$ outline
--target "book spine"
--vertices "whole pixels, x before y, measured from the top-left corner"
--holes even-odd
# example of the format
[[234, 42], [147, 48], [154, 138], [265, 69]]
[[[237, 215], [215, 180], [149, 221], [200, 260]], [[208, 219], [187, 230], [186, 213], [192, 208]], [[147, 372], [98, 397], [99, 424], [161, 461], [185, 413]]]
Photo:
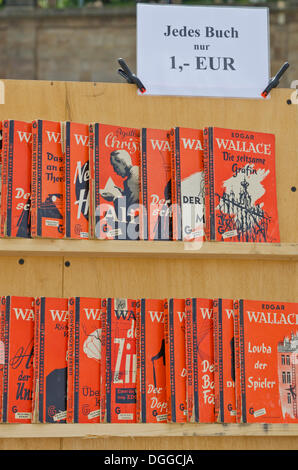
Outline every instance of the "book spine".
[[106, 422], [111, 424], [112, 418], [111, 400], [112, 372], [112, 336], [111, 338], [112, 332], [112, 308], [113, 299], [109, 298], [107, 304], [106, 327], [106, 375]]
[[149, 224], [150, 219], [148, 203], [148, 197], [147, 174], [147, 129], [143, 128], [141, 132], [141, 184], [140, 201], [141, 205], [140, 206], [141, 210], [140, 217], [141, 222], [140, 227], [140, 233], [141, 239], [148, 240]]
[[168, 309], [168, 324], [169, 346], [169, 391], [170, 397], [169, 404], [171, 412], [171, 422], [177, 422], [176, 413], [176, 394], [175, 371], [175, 352], [174, 329], [174, 299], [170, 299]]
[[[100, 397], [100, 422], [102, 423], [106, 422], [106, 333], [107, 329], [106, 325], [107, 323], [107, 308], [102, 312], [101, 319], [101, 369], [100, 390], [101, 392]], [[107, 307], [109, 302], [110, 299], [107, 299]]]
[[3, 237], [5, 236], [6, 228], [7, 203], [7, 183], [8, 163], [8, 159], [9, 137], [9, 120], [3, 121], [2, 154], [2, 174], [1, 179], [2, 177], [1, 192], [1, 217], [0, 236]]
[[178, 127], [174, 130], [173, 141], [174, 151], [172, 151], [172, 165], [174, 168], [174, 180], [175, 202], [173, 220], [173, 234], [174, 240], [182, 240], [182, 221], [181, 198], [181, 170], [180, 147], [180, 131]]
[[198, 377], [198, 371], [199, 367], [198, 360], [198, 330], [199, 326], [197, 320], [197, 303], [196, 298], [192, 298], [192, 303], [191, 311], [192, 317], [192, 340], [193, 362], [193, 391], [194, 413], [194, 421], [199, 423], [199, 394], [201, 390], [199, 390]]
[[146, 300], [141, 298], [140, 333], [140, 349], [141, 367], [140, 365], [141, 371], [140, 378], [141, 392], [140, 394], [141, 398], [140, 403], [141, 401], [141, 422], [146, 424], [147, 417], [146, 413], [147, 409], [146, 385]]
[[140, 405], [141, 401], [140, 396], [140, 380], [141, 368], [140, 347], [140, 302], [139, 298], [136, 302], [136, 350], [137, 358], [136, 385], [136, 421], [138, 424], [141, 420], [141, 409]]
[[204, 151], [204, 174], [205, 186], [204, 184], [205, 190], [205, 238], [207, 241], [210, 240], [210, 187], [209, 182], [210, 184], [209, 169], [209, 128], [203, 128]]
[[165, 349], [165, 354], [166, 376], [166, 388], [167, 410], [167, 421], [170, 422], [172, 421], [171, 395], [171, 385], [170, 356], [170, 346], [169, 323], [169, 303], [166, 299], [164, 302], [164, 327]]
[[7, 206], [6, 219], [6, 224], [5, 235], [11, 236], [12, 222], [12, 206], [13, 190], [12, 192], [14, 173], [14, 168], [13, 164], [14, 156], [14, 122], [12, 119], [9, 123], [9, 142], [8, 147], [7, 170], [7, 185], [6, 202]]
[[189, 422], [193, 422], [194, 412], [193, 381], [193, 360], [192, 337], [192, 320], [191, 299], [187, 298], [185, 301], [185, 312], [186, 316], [185, 329], [186, 360], [187, 378], [186, 394], [187, 402], [187, 417]]
[[239, 423], [241, 422], [241, 391], [240, 368], [240, 361], [239, 338], [239, 300], [233, 302], [234, 314], [234, 345], [235, 367], [235, 387], [236, 409], [236, 422]]
[[68, 302], [69, 317], [68, 324], [68, 351], [67, 355], [68, 359], [67, 372], [67, 423], [73, 423], [74, 411], [73, 412], [74, 402], [74, 323], [75, 307], [75, 303], [76, 299], [72, 297]]
[[89, 186], [89, 202], [90, 200], [89, 207], [89, 238], [94, 238], [94, 220], [93, 216], [94, 212], [94, 124], [90, 123], [92, 124], [89, 124], [89, 167], [90, 171]]
[[65, 234], [66, 238], [71, 238], [71, 170], [70, 159], [71, 159], [70, 142], [71, 124], [69, 121], [65, 123]]
[[40, 308], [40, 298], [35, 298], [34, 305], [34, 348], [33, 371], [33, 387], [32, 410], [32, 422], [37, 424], [38, 420], [37, 418], [38, 416], [38, 399], [39, 379], [38, 381], [39, 373], [39, 330]]
[[[97, 229], [96, 227], [98, 223], [100, 228], [100, 176], [99, 153], [99, 125], [97, 122], [94, 126], [94, 149], [93, 156], [94, 154], [93, 163], [93, 167], [94, 171], [93, 178], [93, 214], [94, 236], [96, 238], [100, 238], [97, 234]], [[100, 229], [99, 232], [100, 234]]]
[[31, 185], [31, 207], [30, 209], [31, 213], [31, 236], [36, 238], [37, 232], [37, 156], [38, 134], [38, 121], [36, 120], [32, 122], [32, 162]]
[[5, 423], [7, 422], [8, 414], [8, 407], [9, 385], [9, 364], [10, 332], [10, 296], [7, 296], [5, 302], [5, 309], [4, 332], [4, 343], [5, 353], [4, 357], [5, 357], [3, 369], [3, 384], [2, 405], [2, 422]]
[[176, 178], [175, 165], [175, 138], [174, 140], [175, 133], [175, 129], [171, 129], [169, 136], [170, 147], [171, 151], [171, 187], [172, 209], [172, 236], [173, 240], [177, 240], [177, 227], [176, 222], [177, 218], [177, 214], [176, 191], [176, 187], [175, 182]]
[[0, 356], [0, 422], [2, 422], [2, 418], [3, 390], [3, 369], [5, 361], [4, 333], [5, 321], [5, 307], [6, 299], [3, 295], [1, 298], [0, 315], [0, 343], [1, 347]]
[[246, 409], [246, 387], [245, 382], [246, 384], [245, 373], [245, 358], [244, 347], [245, 349], [244, 340], [244, 319], [243, 302], [242, 298], [239, 302], [239, 342], [240, 364], [240, 378], [241, 400], [241, 422], [245, 423], [247, 422]]
[[218, 324], [218, 309], [219, 299], [213, 299], [213, 329], [214, 351], [214, 382], [215, 388], [214, 386], [215, 394], [215, 422], [221, 422], [220, 413], [219, 414], [220, 407], [220, 403], [219, 380], [219, 357]]
[[75, 300], [74, 321], [74, 332], [73, 330], [74, 337], [74, 352], [73, 356], [74, 360], [74, 367], [73, 371], [74, 375], [73, 382], [73, 386], [74, 402], [73, 401], [74, 414], [73, 415], [74, 423], [79, 423], [79, 387], [80, 365], [80, 299], [78, 296]]

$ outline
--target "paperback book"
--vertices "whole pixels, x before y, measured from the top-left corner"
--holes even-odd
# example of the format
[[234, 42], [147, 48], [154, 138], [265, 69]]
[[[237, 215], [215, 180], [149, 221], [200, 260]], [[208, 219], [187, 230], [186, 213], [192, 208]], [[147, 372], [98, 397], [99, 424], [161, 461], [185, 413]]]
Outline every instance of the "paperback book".
[[68, 337], [68, 299], [60, 298], [40, 297], [35, 300], [34, 350], [34, 377], [33, 400], [33, 421], [43, 423], [66, 423], [67, 407], [67, 359]]
[[34, 298], [26, 297], [7, 296], [2, 298], [4, 310], [2, 319], [3, 323], [2, 327], [4, 348], [4, 358], [2, 383], [3, 387], [1, 399], [2, 407], [2, 423], [31, 423], [32, 417], [33, 370], [34, 336]]
[[31, 179], [32, 129], [31, 123], [21, 121], [7, 120], [2, 123], [5, 130], [5, 154], [3, 170], [3, 198], [1, 202], [1, 211], [3, 236], [30, 238], [30, 201]]
[[213, 300], [214, 339], [214, 360], [215, 366], [214, 371], [215, 393], [215, 420], [219, 422], [228, 423], [236, 423], [236, 408], [235, 385], [235, 366], [234, 321], [233, 300], [218, 298]]
[[136, 379], [137, 367], [136, 344], [136, 301], [131, 299], [113, 298], [108, 298], [106, 309], [102, 315], [102, 363], [105, 366], [101, 368], [101, 421], [109, 423], [132, 423], [136, 422]]
[[101, 363], [101, 318], [102, 312], [106, 307], [106, 303], [105, 299], [77, 297], [69, 299], [68, 365], [67, 392], [67, 423], [96, 423], [100, 422], [100, 393]]
[[180, 422], [182, 423], [187, 421], [186, 383], [187, 376], [185, 342], [185, 299], [170, 298], [165, 304], [164, 312], [165, 320], [165, 340], [166, 372], [166, 385], [168, 413], [168, 422]]
[[124, 239], [134, 240], [139, 239], [139, 197], [140, 141], [140, 130], [137, 129], [94, 123], [94, 167], [93, 171], [94, 181], [93, 187], [95, 228], [95, 238], [102, 239]]
[[205, 150], [204, 155], [206, 222], [206, 236], [208, 240], [215, 241], [280, 243], [276, 188], [275, 159], [275, 138], [274, 134], [210, 127], [204, 129], [204, 142]]
[[89, 237], [89, 182], [90, 178], [89, 159], [89, 125], [67, 121], [64, 125], [65, 159], [65, 205], [66, 209], [65, 216], [65, 234], [66, 238], [73, 238], [77, 239]]
[[169, 137], [169, 131], [159, 129], [141, 128], [141, 178], [140, 182], [141, 189], [140, 198], [142, 214], [141, 217], [141, 238], [145, 240], [170, 240], [172, 235], [171, 196], [171, 151]]
[[186, 344], [187, 364], [187, 370], [188, 376], [192, 378], [187, 383], [188, 405], [188, 421], [192, 422], [211, 423], [215, 421], [215, 396], [214, 373], [214, 353], [213, 330], [213, 299], [190, 298], [185, 300], [186, 310]]
[[31, 233], [32, 237], [58, 238], [63, 238], [65, 233], [65, 157], [62, 150], [63, 146], [61, 139], [61, 126], [60, 122], [41, 120], [35, 120], [32, 124], [32, 179], [31, 202]]
[[156, 423], [167, 422], [167, 414], [168, 410], [166, 388], [166, 367], [165, 344], [164, 321], [164, 307], [165, 301], [158, 299], [140, 299], [138, 303], [137, 314], [138, 361], [137, 386], [138, 414], [137, 421], [145, 423]]
[[298, 423], [297, 402], [297, 382], [298, 320], [298, 303], [257, 301], [240, 299], [235, 305], [239, 319], [239, 341], [241, 396], [241, 423]]
[[170, 143], [171, 141], [172, 173], [172, 192], [173, 214], [173, 239], [187, 241], [203, 241], [204, 237], [204, 189], [203, 130], [177, 127], [171, 130]]

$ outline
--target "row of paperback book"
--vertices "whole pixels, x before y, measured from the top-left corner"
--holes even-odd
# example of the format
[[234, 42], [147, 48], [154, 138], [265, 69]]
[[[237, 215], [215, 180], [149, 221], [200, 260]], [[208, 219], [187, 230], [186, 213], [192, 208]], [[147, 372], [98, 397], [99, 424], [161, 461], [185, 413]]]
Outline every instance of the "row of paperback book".
[[208, 127], [201, 129], [177, 127], [168, 130], [145, 128], [138, 129], [97, 123], [83, 124], [72, 122], [57, 122], [37, 119], [32, 122], [4, 120], [2, 124], [1, 216], [0, 237], [23, 237], [169, 240], [202, 241], [280, 242], [279, 231], [275, 174], [275, 135], [267, 133]]
[[298, 356], [298, 303], [204, 298], [168, 299], [89, 298], [81, 297], [61, 298], [1, 296], [0, 325], [0, 395], [1, 423], [137, 423], [216, 423], [271, 423], [298, 422], [297, 406]]

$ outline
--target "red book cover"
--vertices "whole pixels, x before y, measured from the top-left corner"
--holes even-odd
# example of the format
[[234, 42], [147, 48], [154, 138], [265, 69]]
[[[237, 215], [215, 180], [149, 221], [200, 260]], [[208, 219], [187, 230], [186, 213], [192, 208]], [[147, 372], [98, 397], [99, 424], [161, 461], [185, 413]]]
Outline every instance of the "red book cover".
[[89, 172], [90, 170], [89, 179], [89, 217], [88, 221], [89, 231], [89, 238], [94, 238], [94, 209], [93, 205], [94, 201], [94, 188], [95, 184], [94, 179], [94, 124], [90, 122], [89, 127]]
[[94, 207], [95, 229], [95, 238], [102, 239], [127, 239], [134, 240], [139, 239], [139, 179], [140, 157], [140, 129], [129, 128], [95, 123], [94, 128]]
[[298, 378], [297, 369], [298, 339], [298, 303], [264, 301], [240, 300], [239, 305], [240, 362], [241, 376], [241, 422], [246, 423], [298, 423], [297, 400], [297, 382]]
[[158, 129], [141, 128], [141, 187], [140, 202], [142, 203], [141, 238], [147, 240], [170, 240], [172, 233], [171, 200], [171, 153], [169, 137], [169, 131]]
[[2, 423], [31, 423], [32, 415], [33, 366], [34, 340], [34, 298], [24, 297], [7, 296], [5, 299], [4, 330], [5, 361], [3, 369], [2, 417]]
[[105, 361], [105, 367], [102, 367], [102, 387], [101, 391], [103, 408], [101, 413], [102, 421], [110, 423], [132, 423], [136, 422], [136, 380], [137, 366], [136, 343], [136, 301], [131, 299], [118, 299], [108, 298], [106, 310], [102, 317], [102, 325], [104, 324], [102, 331], [104, 341], [102, 341], [102, 361], [104, 355]]
[[177, 240], [192, 241], [203, 241], [204, 237], [204, 162], [203, 153], [204, 155], [203, 130], [178, 127], [171, 130], [172, 148], [172, 179], [174, 187], [174, 197], [173, 204], [178, 205], [173, 211], [173, 238]]
[[89, 125], [77, 123], [68, 121], [64, 124], [65, 128], [65, 203], [66, 210], [65, 215], [65, 236], [68, 238], [89, 238], [89, 177], [90, 173], [89, 168]]
[[35, 341], [34, 348], [34, 366], [35, 370], [34, 375], [34, 421], [43, 423], [47, 422], [62, 423], [66, 423], [67, 389], [67, 359], [68, 337], [68, 299], [58, 298], [41, 297], [35, 300], [35, 330], [34, 337]]
[[213, 301], [214, 340], [214, 353], [215, 367], [214, 371], [215, 393], [215, 420], [224, 423], [236, 423], [236, 408], [235, 385], [235, 365], [234, 342], [234, 321], [233, 300], [229, 299], [223, 299], [219, 298]]
[[101, 319], [102, 311], [105, 307], [106, 303], [105, 299], [76, 297], [69, 299], [69, 319], [68, 352], [67, 417], [67, 422], [76, 423], [85, 423], [100, 422], [100, 385], [101, 363]]
[[185, 342], [185, 299], [174, 299], [172, 298], [165, 302], [164, 312], [165, 318], [165, 344], [166, 366], [166, 386], [168, 410], [168, 422], [187, 422], [186, 384], [187, 374], [186, 365]]
[[240, 365], [240, 346], [239, 339], [240, 341], [239, 330], [239, 301], [237, 300], [233, 302], [234, 316], [234, 344], [235, 366], [235, 389], [236, 411], [236, 422], [239, 423], [241, 422], [241, 388]]
[[185, 346], [192, 351], [193, 397], [193, 414], [189, 416], [189, 420], [193, 422], [210, 423], [215, 421], [214, 359], [213, 326], [213, 299], [191, 298], [193, 299], [185, 299], [188, 304], [186, 320], [192, 324], [187, 326], [191, 333], [190, 343]]
[[214, 241], [267, 242], [280, 243], [277, 204], [275, 167], [275, 136], [271, 134], [251, 131], [244, 131], [209, 127], [204, 129], [204, 142], [205, 146], [204, 163], [206, 194], [206, 231], [208, 239]]
[[5, 236], [5, 227], [7, 204], [6, 200], [7, 188], [7, 168], [8, 160], [9, 138], [9, 121], [5, 119], [2, 123], [2, 140], [1, 163], [2, 161], [1, 168], [1, 204], [0, 211], [1, 215], [0, 234], [1, 238]]
[[5, 309], [6, 297], [2, 296], [0, 299], [1, 299], [0, 308], [0, 422], [2, 422], [2, 406], [3, 386], [3, 375], [5, 360], [5, 344], [4, 327], [5, 313]]
[[[4, 208], [4, 217], [3, 221], [4, 227], [4, 235], [12, 237], [17, 237], [30, 238], [30, 201], [31, 179], [31, 164], [32, 142], [32, 127], [31, 123], [20, 121], [10, 120], [3, 123], [7, 129], [8, 135], [8, 149], [6, 150], [5, 179], [6, 180]], [[5, 138], [7, 146], [7, 133]]]
[[138, 400], [140, 400], [140, 422], [147, 423], [167, 422], [167, 408], [165, 350], [164, 323], [164, 300], [154, 299], [140, 299], [140, 316], [139, 320], [140, 350], [140, 383]]
[[185, 312], [186, 316], [185, 325], [185, 345], [186, 365], [187, 373], [186, 390], [187, 412], [187, 421], [194, 422], [194, 415], [195, 417], [194, 408], [194, 386], [193, 379], [194, 381], [193, 360], [192, 337], [193, 332], [192, 317], [192, 299], [187, 298], [185, 301]]
[[33, 237], [58, 238], [64, 238], [65, 216], [65, 158], [62, 147], [61, 132], [61, 126], [60, 122], [41, 120], [35, 120], [32, 124], [32, 179], [31, 202], [31, 233]]

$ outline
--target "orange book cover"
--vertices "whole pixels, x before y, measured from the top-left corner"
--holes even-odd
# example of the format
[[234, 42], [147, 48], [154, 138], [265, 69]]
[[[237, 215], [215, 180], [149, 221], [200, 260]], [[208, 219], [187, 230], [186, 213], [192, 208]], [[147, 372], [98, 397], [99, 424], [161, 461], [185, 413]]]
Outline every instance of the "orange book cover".
[[32, 179], [31, 202], [31, 231], [32, 237], [59, 238], [63, 238], [65, 230], [65, 159], [61, 137], [61, 126], [60, 122], [41, 120], [35, 120], [32, 124]]
[[34, 298], [28, 297], [22, 297], [8, 296], [5, 298], [4, 334], [5, 362], [3, 368], [2, 418], [2, 423], [31, 423], [32, 415], [33, 366], [34, 340]]
[[76, 297], [69, 299], [69, 321], [68, 344], [68, 369], [67, 392], [67, 422], [76, 423], [85, 423], [100, 422], [100, 385], [101, 363], [101, 320], [102, 310], [106, 308], [106, 299]]
[[174, 188], [174, 196], [173, 203], [177, 206], [173, 211], [173, 238], [177, 240], [192, 241], [203, 241], [204, 237], [204, 202], [205, 198], [204, 193], [204, 160], [203, 156], [204, 152], [203, 135], [203, 130], [177, 127], [171, 130], [172, 148], [172, 177]]
[[147, 423], [167, 422], [167, 408], [165, 350], [164, 323], [164, 300], [156, 299], [140, 299], [139, 327], [140, 343], [140, 387], [138, 400], [140, 400], [140, 422]]
[[206, 230], [207, 238], [212, 241], [267, 242], [280, 242], [276, 190], [275, 157], [275, 134], [210, 127], [204, 129], [204, 163], [206, 194]]
[[131, 128], [94, 123], [94, 200], [95, 238], [102, 239], [127, 239], [134, 240], [139, 239], [139, 198], [140, 140], [140, 130]]
[[104, 408], [101, 411], [101, 420], [108, 423], [132, 423], [136, 422], [136, 379], [137, 367], [136, 344], [136, 301], [132, 299], [107, 298], [106, 314], [104, 311], [102, 318], [102, 335], [105, 339], [102, 342], [102, 360], [104, 356], [104, 367], [101, 368], [103, 381], [101, 390], [102, 398], [101, 402]]
[[239, 302], [240, 365], [241, 377], [241, 422], [246, 423], [298, 423], [297, 392], [298, 376], [297, 365], [298, 343], [298, 303], [244, 300], [242, 298]]
[[190, 342], [186, 347], [192, 351], [192, 372], [193, 378], [192, 382], [193, 390], [193, 413], [189, 415], [189, 420], [193, 422], [210, 423], [215, 421], [215, 401], [214, 368], [214, 354], [213, 331], [213, 299], [191, 298], [193, 299], [185, 299], [188, 303], [186, 321], [191, 323], [188, 327], [191, 333]]
[[89, 126], [86, 124], [82, 124], [68, 121], [64, 124], [65, 146], [65, 231], [66, 238], [89, 238], [89, 181], [90, 177], [89, 160]]
[[186, 384], [187, 374], [186, 365], [185, 342], [185, 299], [174, 299], [172, 298], [165, 302], [164, 312], [165, 320], [165, 340], [166, 372], [166, 386], [168, 410], [168, 422], [187, 422]]
[[62, 423], [66, 423], [67, 405], [67, 359], [68, 337], [68, 299], [60, 298], [40, 297], [35, 300], [35, 316], [36, 316], [34, 337], [35, 341], [34, 346], [34, 354], [35, 358], [34, 363], [35, 370], [34, 375], [34, 400], [33, 405], [34, 421], [43, 423], [47, 422]]
[[234, 341], [234, 319], [233, 300], [219, 298], [213, 301], [214, 342], [214, 356], [215, 366], [214, 371], [215, 393], [215, 420], [219, 422], [228, 423], [236, 423], [236, 407], [235, 384], [235, 364]]
[[7, 167], [8, 159], [9, 137], [9, 121], [5, 119], [2, 123], [2, 137], [1, 166], [1, 203], [0, 212], [1, 216], [0, 231], [0, 236], [3, 237], [5, 236], [5, 227], [7, 204], [6, 200], [7, 188]]
[[32, 143], [32, 126], [29, 122], [10, 120], [3, 123], [8, 133], [8, 145], [5, 169], [6, 174], [5, 176], [6, 182], [4, 207], [4, 236], [30, 238], [30, 201], [31, 179], [31, 165]]
[[141, 128], [141, 177], [140, 181], [141, 191], [140, 198], [142, 206], [141, 231], [141, 238], [147, 240], [170, 240], [172, 235], [171, 196], [171, 153], [168, 130]]

